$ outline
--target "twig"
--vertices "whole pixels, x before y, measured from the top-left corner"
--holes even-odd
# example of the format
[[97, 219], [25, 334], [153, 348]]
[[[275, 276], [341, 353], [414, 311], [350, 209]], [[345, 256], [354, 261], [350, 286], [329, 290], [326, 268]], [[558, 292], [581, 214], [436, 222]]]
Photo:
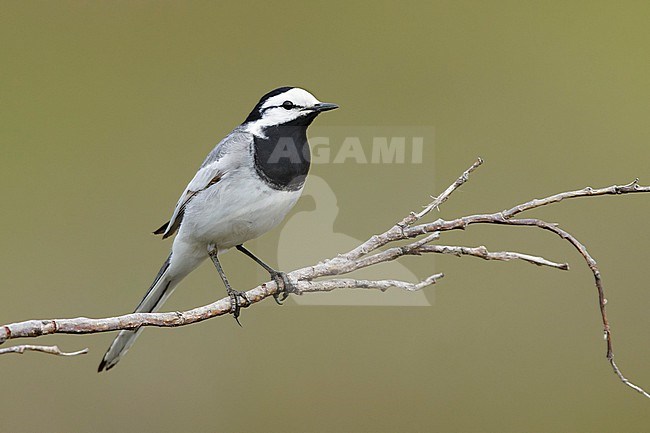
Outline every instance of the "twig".
[[502, 212], [502, 216], [507, 219], [525, 211], [556, 203], [566, 199], [594, 196], [609, 195], [616, 195], [639, 192], [650, 192], [650, 186], [641, 186], [637, 183], [640, 181], [637, 179], [625, 185], [619, 186], [615, 185], [603, 188], [595, 189], [588, 187], [578, 190], [560, 193], [541, 199], [535, 199], [525, 203], [516, 206]]
[[13, 353], [23, 354], [26, 351], [34, 351], [41, 352], [54, 355], [63, 356], [75, 356], [89, 353], [87, 348], [78, 351], [72, 352], [62, 352], [58, 346], [23, 345], [18, 345], [0, 349], [0, 354]]
[[604, 338], [606, 342], [606, 357], [613, 369], [615, 373], [623, 383], [650, 399], [650, 394], [640, 387], [631, 382], [624, 376], [614, 360], [612, 337], [610, 325], [607, 317], [606, 308], [607, 300], [605, 296], [602, 281], [601, 274], [597, 263], [589, 253], [584, 245], [577, 240], [573, 235], [553, 224], [537, 219], [508, 219], [506, 223], [512, 225], [535, 226], [553, 232], [573, 245], [583, 257], [593, 274], [598, 294], [601, 318], [603, 326]]
[[522, 260], [540, 266], [547, 266], [562, 270], [568, 270], [570, 266], [566, 263], [556, 263], [540, 257], [521, 253], [505, 251], [495, 252], [489, 252], [485, 246], [473, 247], [435, 245], [427, 245], [419, 248], [420, 252], [424, 253], [428, 252], [444, 254], [449, 254], [458, 256], [467, 255], [478, 257], [487, 260], [509, 261], [512, 260]]
[[[402, 220], [381, 235], [374, 235], [356, 248], [339, 256], [347, 260], [354, 260], [385, 245], [391, 241], [404, 239], [404, 229], [422, 218], [433, 209], [439, 206], [448, 199], [453, 192], [469, 180], [469, 175], [485, 162], [479, 157], [468, 169], [463, 172], [459, 178], [429, 204], [419, 213], [412, 212]], [[434, 230], [426, 232], [429, 233]]]
[[347, 279], [339, 279], [327, 280], [322, 282], [302, 281], [298, 283], [300, 294], [304, 293], [330, 291], [341, 288], [356, 289], [360, 288], [365, 289], [377, 289], [382, 291], [386, 291], [390, 288], [398, 288], [409, 291], [417, 291], [434, 284], [445, 275], [438, 273], [431, 276], [417, 283], [413, 283], [397, 280], [369, 280]]
[[452, 193], [466, 182], [469, 180], [469, 175], [485, 162], [479, 157], [461, 176], [440, 195], [437, 197], [432, 197], [434, 200], [421, 211], [418, 213], [411, 212], [411, 214], [405, 218], [398, 224], [402, 226], [407, 226], [422, 218], [433, 209], [438, 207], [447, 200]]

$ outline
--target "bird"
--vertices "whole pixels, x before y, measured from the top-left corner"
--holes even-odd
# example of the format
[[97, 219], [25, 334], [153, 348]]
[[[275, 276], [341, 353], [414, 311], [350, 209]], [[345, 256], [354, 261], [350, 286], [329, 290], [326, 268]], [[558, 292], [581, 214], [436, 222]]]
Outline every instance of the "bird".
[[[303, 190], [310, 165], [310, 151], [307, 135], [307, 128], [319, 114], [339, 108], [337, 104], [321, 102], [309, 92], [299, 87], [281, 87], [264, 94], [243, 122], [218, 143], [208, 155], [181, 195], [168, 222], [153, 232], [165, 239], [175, 235], [170, 253], [135, 312], [152, 312], [159, 309], [182, 279], [194, 270], [208, 257], [212, 260], [231, 300], [231, 312], [237, 321], [242, 303], [249, 303], [244, 293], [232, 289], [218, 257], [234, 247], [265, 269], [282, 290], [274, 296], [278, 303], [286, 299], [291, 288], [285, 274], [272, 268], [246, 249], [243, 244], [264, 234], [279, 224], [297, 202]], [[99, 365], [98, 372], [112, 369], [131, 347], [143, 329], [122, 330], [113, 341]]]

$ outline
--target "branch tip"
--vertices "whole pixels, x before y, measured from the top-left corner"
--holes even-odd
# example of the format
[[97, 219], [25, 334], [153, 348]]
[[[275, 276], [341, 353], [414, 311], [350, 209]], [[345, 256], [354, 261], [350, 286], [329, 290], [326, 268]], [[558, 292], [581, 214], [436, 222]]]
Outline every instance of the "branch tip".
[[89, 353], [88, 348], [73, 352], [62, 352], [58, 346], [23, 345], [18, 345], [0, 349], [0, 354], [12, 353], [23, 354], [27, 351], [34, 351], [60, 356], [76, 356]]

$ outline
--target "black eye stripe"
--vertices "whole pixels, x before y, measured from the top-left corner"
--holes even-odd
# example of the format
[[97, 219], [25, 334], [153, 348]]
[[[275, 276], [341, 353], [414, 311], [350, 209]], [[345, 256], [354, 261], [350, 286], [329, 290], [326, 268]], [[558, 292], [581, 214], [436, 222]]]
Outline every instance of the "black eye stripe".
[[[282, 105], [275, 105], [277, 106], [272, 106], [266, 107], [261, 110], [262, 113], [270, 109], [277, 108], [284, 108], [284, 106]], [[292, 108], [300, 108], [300, 109], [304, 108], [303, 106], [295, 105], [293, 105]]]

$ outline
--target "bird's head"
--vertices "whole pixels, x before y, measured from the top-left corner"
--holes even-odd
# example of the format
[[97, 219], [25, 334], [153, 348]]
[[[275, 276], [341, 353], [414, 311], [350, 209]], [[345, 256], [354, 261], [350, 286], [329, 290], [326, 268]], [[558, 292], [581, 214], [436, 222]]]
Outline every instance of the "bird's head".
[[295, 87], [281, 87], [270, 92], [263, 96], [250, 113], [244, 122], [252, 132], [261, 132], [267, 127], [287, 125], [299, 125], [307, 127], [315, 118], [320, 113], [338, 108], [337, 104], [325, 103], [321, 102], [308, 92], [303, 89]]

